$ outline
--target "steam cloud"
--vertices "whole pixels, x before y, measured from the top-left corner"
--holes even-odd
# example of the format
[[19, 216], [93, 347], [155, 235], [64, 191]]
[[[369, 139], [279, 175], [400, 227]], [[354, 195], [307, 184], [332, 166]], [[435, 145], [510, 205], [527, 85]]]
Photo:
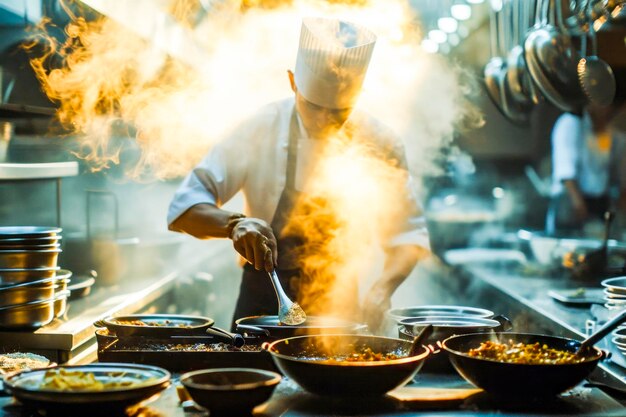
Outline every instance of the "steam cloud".
[[[338, 17], [366, 26], [378, 35], [378, 40], [358, 105], [393, 128], [405, 141], [411, 170], [418, 177], [435, 169], [424, 156], [450, 144], [455, 127], [463, 120], [479, 120], [466, 100], [468, 82], [461, 82], [461, 74], [442, 57], [425, 52], [420, 47], [421, 34], [408, 0], [332, 1], [296, 0], [250, 1], [228, 0], [205, 2], [174, 0], [169, 2], [108, 0], [84, 0], [108, 16], [91, 23], [75, 16], [66, 28], [67, 40], [60, 45], [43, 30], [33, 34], [37, 38], [44, 37], [51, 50], [32, 63], [48, 96], [60, 104], [59, 118], [68, 129], [82, 136], [83, 156], [91, 162], [94, 169], [102, 169], [119, 162], [121, 144], [112, 137], [131, 135], [142, 150], [140, 160], [128, 174], [135, 178], [147, 173], [161, 179], [184, 175], [198, 162], [208, 149], [239, 121], [265, 103], [291, 95], [286, 70], [294, 67], [302, 16]], [[64, 66], [48, 72], [49, 56], [62, 57]], [[205, 14], [199, 12], [201, 3], [210, 6]]]
[[[163, 179], [186, 175], [219, 138], [263, 104], [292, 94], [285, 71], [294, 67], [302, 18], [309, 16], [337, 17], [363, 25], [379, 36], [358, 106], [377, 117], [404, 139], [410, 171], [418, 178], [437, 169], [430, 156], [451, 143], [455, 129], [463, 121], [480, 122], [480, 117], [466, 100], [472, 84], [442, 57], [420, 49], [421, 34], [408, 0], [330, 1], [309, 0], [275, 1], [213, 1], [203, 14], [198, 5], [208, 3], [183, 0], [169, 2], [109, 0], [84, 0], [108, 16], [91, 23], [75, 16], [66, 29], [67, 41], [62, 45], [57, 44], [43, 31], [37, 34], [46, 38], [51, 50], [32, 63], [48, 96], [60, 103], [59, 118], [64, 125], [82, 137], [84, 156], [98, 170], [119, 162], [121, 148], [115, 136], [133, 135], [141, 151], [141, 158], [128, 175], [134, 177], [145, 175]], [[308, 198], [300, 203], [288, 227], [307, 236], [306, 251], [299, 254], [309, 280], [304, 282], [303, 307], [343, 315], [355, 307], [356, 299], [345, 302], [351, 287], [371, 265], [373, 245], [397, 231], [390, 219], [407, 217], [403, 189], [406, 185], [406, 173], [394, 162], [375, 154], [358, 140], [347, 144], [340, 138], [328, 144], [326, 156], [317, 167], [317, 181], [308, 185]], [[48, 58], [59, 55], [64, 58], [63, 68], [47, 71]], [[154, 8], [165, 3], [170, 8]]]

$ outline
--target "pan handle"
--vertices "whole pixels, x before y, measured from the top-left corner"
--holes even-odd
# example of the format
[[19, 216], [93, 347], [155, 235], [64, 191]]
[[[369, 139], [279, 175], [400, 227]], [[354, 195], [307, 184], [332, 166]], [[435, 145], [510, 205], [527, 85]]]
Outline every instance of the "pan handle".
[[236, 326], [236, 330], [238, 331], [242, 331], [247, 332], [253, 334], [262, 334], [268, 337], [270, 336], [270, 334], [269, 330], [259, 327], [251, 325], [243, 324], [237, 324]]
[[511, 321], [506, 316], [502, 315], [498, 315], [491, 318], [494, 320], [498, 321], [500, 324], [500, 330], [498, 331], [502, 331], [506, 332], [509, 331], [513, 329], [513, 325]]
[[93, 321], [93, 326], [99, 328], [107, 328], [107, 326], [102, 319], [98, 320], [97, 319], [94, 323]]
[[219, 328], [215, 327], [210, 327], [206, 329], [206, 334], [222, 340], [236, 347], [241, 347], [245, 345], [245, 341], [244, 337], [240, 334], [235, 333], [231, 333]]

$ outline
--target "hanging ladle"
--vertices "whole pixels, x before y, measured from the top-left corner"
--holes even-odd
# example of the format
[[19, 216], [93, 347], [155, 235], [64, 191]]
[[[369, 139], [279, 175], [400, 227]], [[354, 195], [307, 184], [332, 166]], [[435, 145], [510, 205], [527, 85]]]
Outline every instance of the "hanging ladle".
[[579, 355], [583, 354], [595, 344], [607, 335], [625, 321], [626, 321], [626, 310], [624, 310], [604, 324], [601, 328], [596, 331], [582, 342], [577, 351], [576, 354]]
[[[592, 45], [592, 55], [586, 56], [586, 48], [578, 64], [577, 71], [582, 89], [590, 103], [602, 106], [608, 106], [613, 102], [617, 89], [615, 76], [612, 69], [607, 62], [598, 57], [597, 37], [593, 22], [589, 26], [589, 35]], [[591, 0], [588, 6], [591, 11]]]
[[278, 319], [280, 323], [287, 325], [298, 325], [303, 323], [306, 319], [306, 314], [302, 308], [296, 303], [292, 301], [286, 294], [283, 289], [275, 270], [271, 272], [267, 272], [272, 283], [278, 299]]

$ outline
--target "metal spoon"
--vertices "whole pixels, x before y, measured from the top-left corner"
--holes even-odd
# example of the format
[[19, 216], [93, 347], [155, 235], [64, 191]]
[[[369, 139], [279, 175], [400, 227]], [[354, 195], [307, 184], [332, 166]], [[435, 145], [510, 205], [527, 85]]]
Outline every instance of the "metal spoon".
[[278, 302], [278, 318], [281, 323], [288, 325], [298, 325], [303, 323], [306, 319], [306, 314], [298, 304], [291, 301], [284, 291], [275, 270], [268, 273], [269, 276], [277, 296]]
[[603, 338], [626, 320], [626, 310], [623, 310], [617, 315], [611, 319], [595, 332], [584, 340], [581, 344], [576, 353], [577, 355], [582, 354], [592, 346]]

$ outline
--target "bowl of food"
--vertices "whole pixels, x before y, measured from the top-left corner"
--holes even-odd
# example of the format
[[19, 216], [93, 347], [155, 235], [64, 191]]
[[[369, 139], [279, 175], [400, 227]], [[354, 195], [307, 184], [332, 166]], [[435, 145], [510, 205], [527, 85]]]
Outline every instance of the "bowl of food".
[[403, 385], [410, 381], [420, 369], [430, 352], [426, 347], [421, 346], [417, 353], [411, 353], [412, 342], [393, 338], [349, 334], [351, 335], [319, 335], [301, 336], [278, 340], [266, 346], [276, 365], [282, 373], [292, 379], [306, 390], [315, 394], [354, 397], [381, 396], [393, 389]]
[[534, 398], [551, 397], [571, 389], [587, 377], [596, 367], [603, 354], [599, 349], [592, 347], [577, 353], [582, 342], [571, 339], [545, 335], [502, 332], [489, 334], [482, 333], [453, 336], [443, 341], [443, 347], [448, 353], [451, 362], [460, 375], [469, 382], [495, 396], [513, 398]]
[[180, 381], [195, 403], [209, 410], [211, 416], [249, 415], [255, 407], [263, 403], [269, 399], [278, 384], [282, 379], [280, 375], [274, 372], [251, 368], [215, 368], [194, 371], [183, 374]]
[[169, 384], [171, 375], [168, 371], [158, 367], [146, 365], [115, 363], [68, 366], [61, 366], [45, 369], [30, 370], [11, 375], [5, 379], [5, 390], [25, 405], [58, 413], [77, 415], [105, 410], [110, 415], [118, 413], [128, 407], [149, 399], [166, 388]]

